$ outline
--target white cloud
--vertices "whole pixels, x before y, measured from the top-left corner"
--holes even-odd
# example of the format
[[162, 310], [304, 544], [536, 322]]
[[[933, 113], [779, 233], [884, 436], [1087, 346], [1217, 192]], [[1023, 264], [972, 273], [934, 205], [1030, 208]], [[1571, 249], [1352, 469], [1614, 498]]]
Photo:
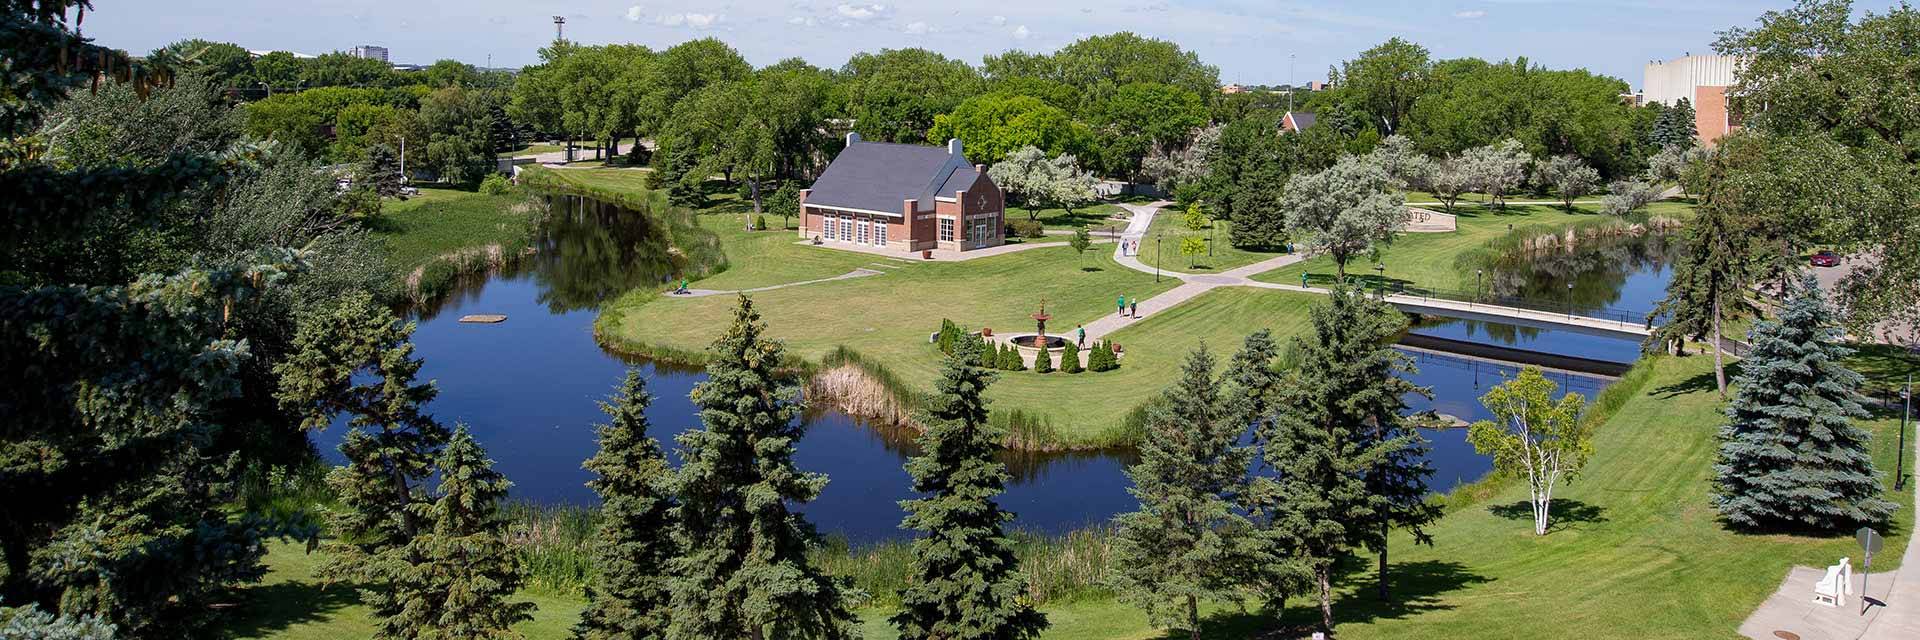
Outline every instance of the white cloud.
[[796, 16], [789, 18], [788, 23], [797, 26], [812, 27], [817, 26], [818, 22], [815, 18], [808, 16]]
[[835, 12], [843, 18], [860, 21], [865, 21], [880, 17], [886, 12], [886, 6], [879, 4], [858, 5], [854, 4], [840, 4], [835, 7]]
[[1005, 25], [1007, 22], [1007, 18], [1002, 15], [993, 15], [990, 20], [992, 24], [998, 26]]
[[1023, 40], [1028, 38], [1032, 34], [1026, 25], [1019, 25], [1012, 30], [1011, 34], [1014, 38]]
[[631, 22], [637, 22], [641, 20], [642, 16], [642, 7], [639, 5], [633, 5], [626, 10], [625, 19]]
[[683, 26], [695, 29], [706, 29], [711, 28], [724, 20], [724, 16], [719, 14], [707, 14], [689, 12], [685, 13], [663, 15], [655, 21], [659, 24], [670, 27], [679, 27]]
[[916, 21], [905, 25], [905, 33], [918, 35], [928, 33], [930, 29], [929, 25], [925, 22], [921, 21]]
[[1458, 11], [1452, 14], [1454, 18], [1461, 19], [1477, 19], [1485, 16], [1486, 12], [1482, 10], [1464, 10], [1462, 11]]

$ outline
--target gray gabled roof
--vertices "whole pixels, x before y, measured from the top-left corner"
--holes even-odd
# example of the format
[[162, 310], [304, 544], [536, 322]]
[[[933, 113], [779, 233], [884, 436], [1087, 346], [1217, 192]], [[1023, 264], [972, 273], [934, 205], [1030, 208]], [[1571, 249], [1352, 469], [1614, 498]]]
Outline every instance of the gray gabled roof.
[[970, 187], [977, 178], [973, 167], [967, 162], [956, 140], [944, 148], [904, 144], [865, 142], [850, 134], [849, 143], [814, 183], [807, 198], [808, 205], [894, 213], [900, 213], [905, 200], [916, 198], [918, 211], [933, 211], [936, 196], [951, 197], [954, 192]]
[[1310, 112], [1302, 112], [1296, 111], [1286, 113], [1292, 118], [1297, 131], [1303, 131], [1314, 126], [1316, 118], [1314, 113]]

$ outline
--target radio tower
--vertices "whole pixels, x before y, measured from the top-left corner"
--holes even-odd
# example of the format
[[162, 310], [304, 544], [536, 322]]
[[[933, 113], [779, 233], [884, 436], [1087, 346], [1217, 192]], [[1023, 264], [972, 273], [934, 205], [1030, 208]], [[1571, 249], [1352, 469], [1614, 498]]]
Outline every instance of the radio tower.
[[553, 23], [555, 24], [556, 32], [555, 41], [564, 40], [563, 30], [564, 28], [565, 20], [564, 16], [557, 16], [553, 16]]

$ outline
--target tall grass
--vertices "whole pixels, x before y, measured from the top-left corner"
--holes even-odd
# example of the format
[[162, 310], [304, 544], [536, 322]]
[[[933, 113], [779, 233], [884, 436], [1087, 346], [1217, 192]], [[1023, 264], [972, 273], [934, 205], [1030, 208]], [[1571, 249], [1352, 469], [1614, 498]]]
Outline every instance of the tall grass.
[[541, 505], [518, 501], [507, 504], [505, 512], [509, 525], [508, 538], [528, 572], [531, 587], [553, 593], [578, 596], [584, 594], [584, 588], [597, 574], [593, 553], [595, 533], [599, 524], [601, 510], [596, 507], [561, 505]]

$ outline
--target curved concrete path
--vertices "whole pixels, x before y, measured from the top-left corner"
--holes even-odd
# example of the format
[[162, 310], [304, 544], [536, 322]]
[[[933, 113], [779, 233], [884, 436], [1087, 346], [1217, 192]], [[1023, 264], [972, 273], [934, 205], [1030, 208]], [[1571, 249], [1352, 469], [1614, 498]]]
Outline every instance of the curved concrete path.
[[871, 269], [859, 268], [845, 274], [833, 277], [787, 283], [756, 288], [732, 290], [690, 289], [684, 294], [676, 294], [670, 289], [665, 293], [669, 298], [696, 298], [730, 294], [751, 293], [835, 281], [882, 275], [886, 272]]

